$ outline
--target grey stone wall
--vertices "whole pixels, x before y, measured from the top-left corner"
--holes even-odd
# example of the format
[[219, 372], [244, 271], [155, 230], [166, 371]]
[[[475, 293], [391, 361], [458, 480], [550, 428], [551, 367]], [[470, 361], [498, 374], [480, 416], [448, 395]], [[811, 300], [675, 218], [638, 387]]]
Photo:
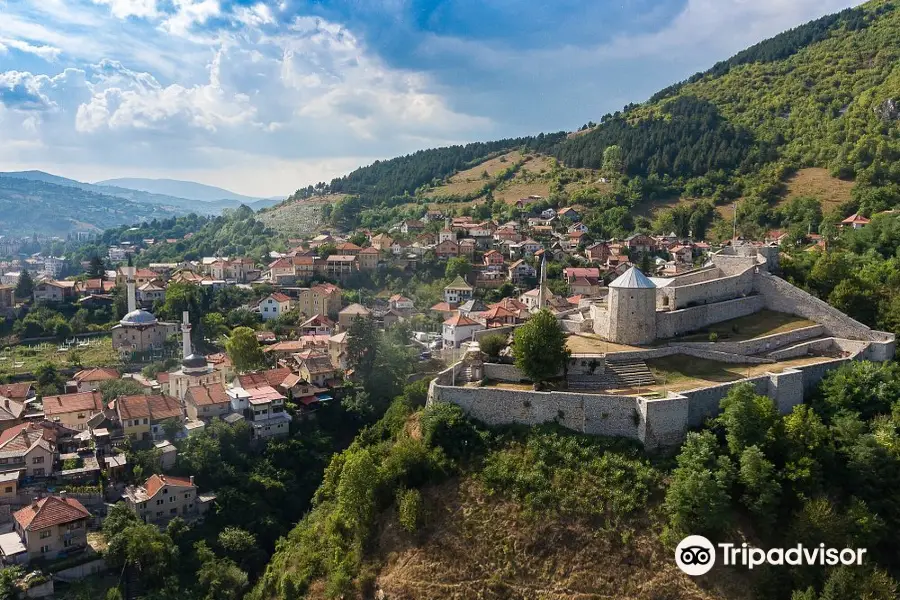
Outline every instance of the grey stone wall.
[[708, 349], [693, 347], [689, 347], [669, 346], [679, 353], [689, 356], [733, 364], [760, 364], [773, 363], [775, 362], [772, 358], [755, 357], [729, 353]]
[[708, 281], [687, 284], [674, 287], [670, 285], [659, 289], [658, 293], [670, 299], [667, 305], [675, 310], [695, 305], [708, 304], [750, 295], [754, 289], [754, 265], [739, 273]]
[[765, 298], [759, 294], [742, 298], [694, 307], [671, 311], [656, 311], [657, 337], [661, 339], [670, 338], [701, 329], [709, 325], [759, 312], [765, 305]]
[[516, 383], [529, 380], [514, 364], [490, 363], [484, 362], [484, 375], [486, 379], [496, 381]]
[[794, 406], [802, 403], [804, 398], [804, 377], [803, 372], [797, 369], [785, 369], [782, 373], [776, 374], [772, 374], [768, 379], [768, 388], [766, 395], [772, 399], [780, 414], [787, 414], [791, 412]]
[[751, 355], [774, 351], [781, 348], [823, 335], [826, 331], [822, 325], [813, 325], [786, 332], [735, 342], [722, 341], [716, 342], [674, 342], [670, 345], [676, 345], [684, 347], [689, 347], [713, 349], [734, 354]]
[[772, 310], [801, 316], [821, 324], [835, 337], [853, 339], [887, 341], [892, 338], [892, 334], [874, 331], [865, 325], [855, 320], [821, 300], [803, 291], [780, 278], [761, 271], [755, 279], [756, 290], [765, 298], [765, 307]]
[[704, 267], [696, 270], [671, 277], [672, 282], [667, 287], [675, 287], [698, 283], [722, 277], [723, 273], [715, 265]]
[[758, 266], [760, 262], [755, 249], [747, 255], [733, 254], [729, 254], [724, 251], [712, 255], [713, 264], [719, 268], [725, 275], [734, 275], [742, 272], [749, 268]]
[[516, 328], [521, 326], [521, 324], [514, 325], [511, 325], [475, 331], [473, 335], [475, 342], [486, 336], [497, 334], [508, 335], [513, 332]]
[[758, 394], [768, 394], [769, 375], [761, 375], [755, 377], [742, 379], [734, 382], [687, 391], [679, 392], [688, 399], [689, 404], [688, 423], [690, 427], [700, 427], [707, 418], [716, 416], [719, 412], [719, 404], [733, 386], [739, 383], [749, 382]]
[[666, 399], [653, 400], [642, 398], [637, 398], [637, 408], [640, 420], [638, 427], [638, 439], [643, 441], [645, 448], [650, 450], [662, 447], [678, 446], [683, 440], [688, 427], [689, 399], [681, 394], [670, 393]]
[[657, 298], [657, 290], [653, 288], [614, 288], [609, 291], [608, 302], [608, 330], [607, 339], [613, 342], [632, 345], [649, 344], [656, 340], [657, 336], [655, 319]]

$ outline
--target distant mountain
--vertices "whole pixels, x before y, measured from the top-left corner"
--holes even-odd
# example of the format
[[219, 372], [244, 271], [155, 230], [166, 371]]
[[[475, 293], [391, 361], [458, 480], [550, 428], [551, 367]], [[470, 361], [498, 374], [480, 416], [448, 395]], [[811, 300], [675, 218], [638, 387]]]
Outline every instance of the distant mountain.
[[[104, 201], [90, 200], [89, 205], [109, 205], [115, 198], [147, 207], [135, 214], [164, 217], [194, 213], [202, 215], [220, 215], [225, 209], [234, 209], [245, 204], [255, 211], [278, 203], [281, 199], [259, 199], [240, 196], [222, 189], [223, 193], [247, 199], [227, 198], [205, 201], [111, 185], [86, 183], [40, 171], [0, 172], [0, 179], [4, 180], [0, 186], [0, 207], [6, 199], [18, 197], [27, 187], [29, 196], [34, 200], [46, 201], [48, 207], [64, 201], [65, 195], [55, 188], [60, 187], [75, 189], [91, 195], [105, 196]], [[65, 223], [71, 207], [61, 205], [57, 214], [63, 220], [53, 219], [53, 227], [36, 226], [35, 231], [61, 233], [98, 227], [102, 229], [118, 222], [100, 219], [95, 222], [90, 220], [81, 220], [66, 229]], [[16, 231], [16, 221], [9, 215], [2, 215], [0, 219], [0, 227], [10, 232]], [[28, 186], [22, 183], [27, 181], [34, 184], [43, 183], [54, 187]], [[93, 198], [76, 193], [72, 198]], [[48, 194], [48, 198], [38, 198], [43, 191]], [[202, 186], [214, 190], [219, 189], [208, 186]], [[52, 209], [47, 215], [53, 215]]]
[[106, 186], [111, 186], [182, 198], [195, 201], [210, 202], [225, 200], [236, 201], [248, 205], [265, 199], [258, 197], [251, 197], [235, 193], [225, 189], [194, 182], [168, 179], [130, 178], [117, 178], [96, 182], [95, 185]]
[[157, 204], [133, 202], [121, 197], [96, 192], [80, 187], [78, 182], [56, 177], [54, 181], [67, 181], [73, 184], [60, 185], [46, 181], [56, 176], [41, 173], [33, 178], [0, 174], [0, 235], [29, 235], [34, 232], [62, 236], [75, 231], [97, 231], [126, 224], [163, 219], [187, 213], [185, 209]]

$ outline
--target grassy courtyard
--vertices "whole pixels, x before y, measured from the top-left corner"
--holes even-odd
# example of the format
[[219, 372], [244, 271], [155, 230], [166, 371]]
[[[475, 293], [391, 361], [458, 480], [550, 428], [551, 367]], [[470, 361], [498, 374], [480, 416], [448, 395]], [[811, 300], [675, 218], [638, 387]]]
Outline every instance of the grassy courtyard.
[[691, 334], [671, 339], [665, 342], [682, 341], [696, 342], [709, 341], [710, 333], [715, 333], [719, 341], [743, 341], [756, 338], [790, 331], [801, 328], [816, 325], [813, 321], [793, 315], [767, 310], [763, 310], [756, 313], [712, 325]]
[[33, 344], [25, 344], [2, 348], [0, 352], [0, 376], [7, 376], [22, 373], [32, 373], [39, 365], [47, 363], [53, 364], [59, 368], [66, 368], [75, 367], [79, 364], [86, 366], [114, 366], [120, 363], [118, 356], [113, 350], [111, 336], [104, 336], [87, 339], [88, 345], [84, 346], [74, 346], [67, 350], [63, 351], [59, 349], [60, 344], [56, 342], [45, 342]]
[[657, 385], [647, 388], [658, 391], [664, 389], [672, 391], [684, 390], [730, 382], [767, 373], [779, 373], [787, 368], [807, 365], [830, 360], [830, 357], [805, 356], [775, 363], [753, 364], [738, 364], [726, 363], [684, 355], [674, 355], [646, 361], [647, 365], [657, 380]]

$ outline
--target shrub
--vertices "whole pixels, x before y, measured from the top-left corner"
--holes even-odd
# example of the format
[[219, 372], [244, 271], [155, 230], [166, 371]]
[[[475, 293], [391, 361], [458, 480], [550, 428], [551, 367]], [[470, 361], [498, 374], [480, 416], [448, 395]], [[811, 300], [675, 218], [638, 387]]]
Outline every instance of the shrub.
[[474, 426], [466, 417], [461, 408], [456, 405], [447, 403], [439, 403], [426, 407], [420, 420], [424, 442], [430, 446], [441, 447], [450, 458], [459, 459], [479, 450], [482, 446], [482, 440], [480, 434]]
[[713, 331], [714, 332], [710, 332], [708, 338], [709, 342], [713, 342], [713, 343], [717, 342], [719, 337], [717, 332]]
[[410, 533], [414, 533], [417, 531], [421, 521], [422, 505], [422, 500], [421, 493], [415, 489], [401, 489], [397, 493], [398, 518], [403, 529]]
[[491, 334], [481, 338], [479, 341], [479, 347], [487, 356], [493, 359], [499, 358], [501, 352], [507, 345], [507, 336], [500, 334]]

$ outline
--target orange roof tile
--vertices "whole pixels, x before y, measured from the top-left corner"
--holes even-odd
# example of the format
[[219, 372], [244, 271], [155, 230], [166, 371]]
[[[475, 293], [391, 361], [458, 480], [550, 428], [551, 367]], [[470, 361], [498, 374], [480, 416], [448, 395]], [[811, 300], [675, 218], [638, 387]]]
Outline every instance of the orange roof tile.
[[43, 402], [44, 413], [48, 418], [54, 415], [82, 411], [101, 411], [103, 406], [101, 393], [97, 391], [85, 392], [44, 397]]
[[71, 498], [62, 498], [55, 496], [50, 496], [40, 500], [35, 504], [31, 504], [15, 512], [13, 516], [22, 529], [30, 531], [45, 529], [49, 527], [70, 523], [82, 519], [90, 518], [90, 514], [78, 500]]

